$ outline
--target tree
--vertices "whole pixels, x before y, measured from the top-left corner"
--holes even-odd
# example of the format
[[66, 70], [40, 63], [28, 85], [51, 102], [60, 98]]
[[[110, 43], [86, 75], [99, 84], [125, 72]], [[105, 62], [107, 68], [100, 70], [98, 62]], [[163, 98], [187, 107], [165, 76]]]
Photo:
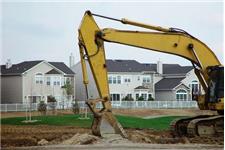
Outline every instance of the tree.
[[137, 100], [140, 101], [144, 101], [144, 97], [142, 96], [140, 96], [140, 98], [139, 96]]
[[73, 87], [70, 82], [68, 78], [67, 79], [65, 85], [61, 87], [66, 91], [66, 94], [67, 96], [72, 94], [73, 90], [72, 92], [73, 88]]
[[44, 101], [40, 101], [40, 102], [38, 106], [38, 111], [42, 112], [41, 113], [41, 115], [46, 115], [47, 107], [46, 103]]
[[[73, 87], [70, 82], [68, 78], [67, 77], [66, 84], [65, 82], [64, 86], [60, 87], [63, 88], [65, 92], [62, 93], [66, 93], [67, 98], [70, 94], [71, 96], [73, 92]], [[64, 97], [63, 99], [63, 110], [64, 108]]]

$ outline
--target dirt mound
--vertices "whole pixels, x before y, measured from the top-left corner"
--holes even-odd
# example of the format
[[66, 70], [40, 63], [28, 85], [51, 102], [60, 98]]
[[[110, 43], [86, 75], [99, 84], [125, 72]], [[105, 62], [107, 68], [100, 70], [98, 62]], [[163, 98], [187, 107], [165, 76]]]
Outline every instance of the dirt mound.
[[100, 140], [100, 138], [86, 133], [82, 134], [77, 133], [77, 134], [73, 136], [73, 137], [62, 142], [61, 144], [66, 145], [71, 145], [78, 144], [82, 145], [89, 144], [98, 143], [96, 142]]
[[82, 134], [83, 133], [91, 133], [90, 129], [85, 128], [81, 128], [69, 126], [50, 126], [44, 125], [28, 126], [30, 125], [24, 126], [23, 126], [1, 125], [1, 147], [18, 146], [37, 146], [39, 141], [40, 142], [44, 138], [47, 142], [48, 140], [48, 145], [61, 143], [63, 141], [70, 138], [76, 134], [78, 133]]

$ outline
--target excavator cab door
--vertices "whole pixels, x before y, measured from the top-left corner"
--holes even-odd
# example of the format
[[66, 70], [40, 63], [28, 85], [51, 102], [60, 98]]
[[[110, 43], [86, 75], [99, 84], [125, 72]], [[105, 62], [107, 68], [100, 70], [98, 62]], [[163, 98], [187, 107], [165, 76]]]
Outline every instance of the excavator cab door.
[[209, 82], [209, 102], [212, 103], [216, 103], [221, 101], [221, 100], [224, 96], [224, 67], [220, 66], [213, 66], [215, 67], [210, 67], [209, 70], [209, 75], [211, 80]]

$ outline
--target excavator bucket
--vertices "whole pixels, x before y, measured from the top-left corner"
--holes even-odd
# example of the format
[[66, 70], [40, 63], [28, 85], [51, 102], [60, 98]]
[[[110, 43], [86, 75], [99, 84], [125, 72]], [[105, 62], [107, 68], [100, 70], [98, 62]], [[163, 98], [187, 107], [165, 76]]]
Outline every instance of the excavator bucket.
[[[103, 119], [107, 121], [112, 127], [115, 131], [115, 133], [121, 134], [121, 136], [126, 137], [128, 137], [127, 136], [121, 125], [118, 123], [115, 117], [112, 113], [112, 109], [110, 99], [108, 82], [107, 69], [105, 57], [105, 53], [102, 40], [97, 38], [96, 35], [100, 30], [91, 14], [91, 12], [87, 11], [84, 15], [81, 24], [79, 28], [79, 45], [81, 53], [81, 59], [87, 59], [91, 70], [99, 93], [100, 99], [92, 100], [88, 99], [86, 103], [92, 112], [94, 116], [94, 119], [92, 125], [92, 132], [94, 135], [101, 136], [100, 125], [101, 127], [102, 119]], [[103, 108], [100, 110], [96, 109], [96, 104], [98, 103], [102, 103]], [[87, 77], [83, 76], [83, 80], [87, 83]], [[86, 74], [84, 70], [87, 68], [85, 67], [86, 68], [82, 68], [84, 74], [85, 73]], [[87, 61], [81, 61], [81, 63], [84, 63]], [[82, 64], [82, 67], [86, 65]], [[85, 84], [86, 87], [88, 85], [86, 84]]]

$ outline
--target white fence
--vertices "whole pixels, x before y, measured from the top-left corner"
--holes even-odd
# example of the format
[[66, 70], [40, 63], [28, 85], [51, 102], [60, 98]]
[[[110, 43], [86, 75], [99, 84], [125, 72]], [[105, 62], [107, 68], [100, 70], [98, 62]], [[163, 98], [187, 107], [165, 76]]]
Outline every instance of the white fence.
[[[188, 108], [198, 108], [197, 103], [196, 101], [120, 101], [112, 101], [112, 107], [115, 108], [124, 108], [122, 109], [131, 108], [136, 108], [155, 109], [172, 109], [179, 108], [177, 109]], [[33, 103], [32, 105], [28, 104], [0, 104], [1, 112], [13, 112], [26, 111], [30, 109], [36, 111], [38, 108], [38, 103]], [[57, 103], [56, 109], [71, 109], [72, 105], [71, 103]], [[78, 104], [81, 109], [87, 107], [84, 101], [82, 101], [78, 102]], [[98, 108], [102, 108], [102, 107], [101, 103], [98, 103], [96, 107]], [[48, 110], [51, 103], [49, 103], [48, 102], [47, 107]]]

